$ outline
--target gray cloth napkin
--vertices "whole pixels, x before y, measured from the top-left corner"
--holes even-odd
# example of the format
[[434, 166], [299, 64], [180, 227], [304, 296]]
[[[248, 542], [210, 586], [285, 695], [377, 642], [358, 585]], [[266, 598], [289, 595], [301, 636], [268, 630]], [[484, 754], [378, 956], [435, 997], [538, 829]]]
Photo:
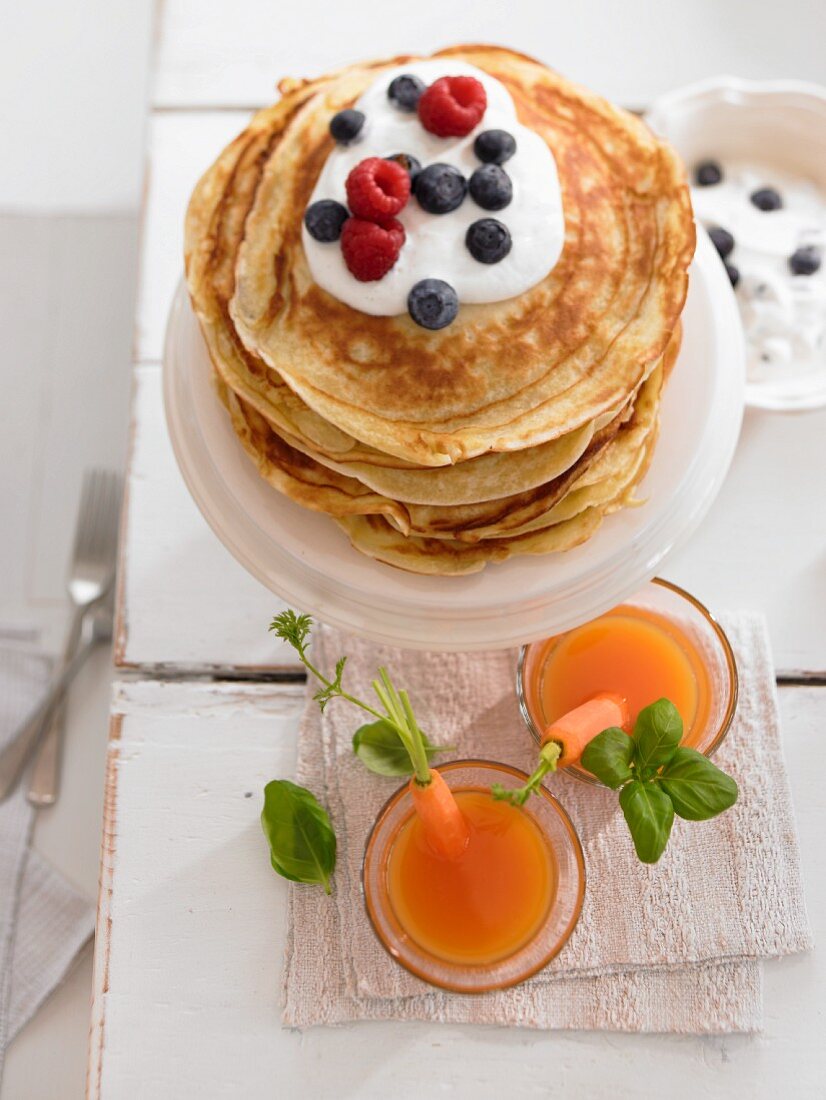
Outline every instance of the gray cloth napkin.
[[[329, 809], [340, 843], [332, 900], [314, 888], [290, 885], [283, 1023], [299, 1027], [361, 1019], [424, 1019], [526, 1026], [697, 1033], [758, 1030], [762, 1022], [761, 959], [793, 953], [810, 947], [793, 813], [781, 747], [773, 669], [764, 620], [739, 613], [723, 619], [738, 660], [741, 693], [737, 717], [716, 759], [739, 780], [741, 795], [736, 807], [711, 823], [677, 823], [667, 853], [655, 868], [638, 863], [613, 793], [585, 785], [561, 773], [548, 784], [571, 815], [584, 847], [589, 882], [581, 919], [568, 945], [545, 970], [516, 989], [474, 997], [436, 992], [394, 963], [379, 946], [365, 917], [359, 875], [366, 833], [395, 784], [367, 772], [351, 752], [351, 735], [359, 717], [341, 701], [332, 702], [322, 717], [309, 695], [300, 735], [298, 781], [310, 787]], [[366, 698], [377, 665], [384, 664], [413, 697], [423, 725], [458, 747], [457, 753], [507, 761], [530, 771], [537, 753], [519, 717], [514, 690], [515, 652], [477, 654], [403, 653], [324, 628], [314, 636], [314, 653], [321, 667], [331, 667], [339, 655], [348, 654], [347, 689]]]
[[[30, 847], [34, 811], [27, 801], [24, 784], [0, 805], [0, 1080], [7, 1045], [64, 977], [80, 949], [94, 932], [94, 908]], [[0, 646], [0, 746], [4, 744], [39, 700], [48, 678], [49, 662], [43, 657], [12, 646]]]

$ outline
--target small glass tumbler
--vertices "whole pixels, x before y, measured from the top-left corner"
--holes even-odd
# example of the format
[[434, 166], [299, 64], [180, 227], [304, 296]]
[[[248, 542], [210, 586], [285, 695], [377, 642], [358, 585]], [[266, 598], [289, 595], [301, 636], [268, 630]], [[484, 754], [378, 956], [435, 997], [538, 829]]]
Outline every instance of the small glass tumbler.
[[[402, 926], [395, 913], [388, 887], [388, 861], [400, 831], [414, 811], [407, 783], [390, 798], [380, 812], [366, 843], [362, 874], [363, 891], [368, 915], [380, 943], [399, 964], [431, 985], [459, 993], [480, 993], [516, 985], [545, 967], [559, 953], [571, 935], [581, 911], [585, 887], [585, 869], [582, 848], [570, 819], [560, 803], [544, 788], [528, 800], [522, 812], [529, 814], [546, 842], [553, 866], [555, 882], [546, 919], [532, 939], [504, 958], [482, 965], [453, 962], [436, 956], [416, 943]], [[523, 785], [528, 776], [518, 769], [490, 761], [470, 759], [451, 762], [437, 769], [453, 791], [486, 791], [496, 782], [511, 787]]]
[[[623, 602], [623, 606], [637, 607], [654, 613], [674, 623], [693, 646], [703, 666], [708, 682], [708, 707], [699, 726], [691, 730], [684, 743], [711, 758], [729, 731], [736, 708], [738, 692], [738, 676], [735, 658], [726, 634], [706, 607], [687, 591], [666, 580], [654, 578], [644, 588]], [[541, 689], [542, 665], [548, 654], [546, 640], [521, 647], [517, 668], [517, 692], [522, 716], [534, 740], [539, 744], [543, 732], [551, 722], [544, 712]], [[598, 780], [578, 764], [564, 769], [585, 782], [599, 784]]]

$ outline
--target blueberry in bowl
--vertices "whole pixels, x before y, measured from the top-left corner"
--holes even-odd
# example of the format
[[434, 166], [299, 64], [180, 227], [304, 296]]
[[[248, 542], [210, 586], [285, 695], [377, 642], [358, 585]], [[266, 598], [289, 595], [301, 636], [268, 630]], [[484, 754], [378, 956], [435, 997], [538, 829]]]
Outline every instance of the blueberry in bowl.
[[696, 185], [704, 187], [717, 185], [723, 180], [723, 170], [719, 163], [713, 160], [705, 160], [697, 165], [694, 172], [694, 181]]
[[790, 269], [793, 274], [807, 276], [814, 274], [821, 268], [822, 257], [819, 249], [812, 245], [798, 247], [789, 258], [788, 263]]
[[756, 190], [750, 196], [750, 200], [755, 207], [764, 212], [771, 212], [782, 208], [783, 204], [782, 199], [779, 193], [776, 189], [767, 187]]
[[726, 260], [733, 250], [735, 243], [733, 235], [723, 227], [713, 227], [708, 230], [709, 236], [717, 251], [722, 260]]

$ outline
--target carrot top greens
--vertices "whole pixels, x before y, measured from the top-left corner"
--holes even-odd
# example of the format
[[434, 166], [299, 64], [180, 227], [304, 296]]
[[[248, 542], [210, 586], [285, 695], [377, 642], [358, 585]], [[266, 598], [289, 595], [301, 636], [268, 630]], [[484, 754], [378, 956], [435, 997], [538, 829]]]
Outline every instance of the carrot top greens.
[[[668, 843], [675, 815], [688, 820], [707, 820], [731, 807], [738, 797], [737, 783], [696, 750], [681, 746], [683, 723], [672, 702], [662, 698], [639, 712], [632, 735], [615, 726], [604, 730], [587, 743], [581, 753], [581, 765], [612, 790], [619, 790], [619, 802], [640, 861], [657, 863]], [[370, 715], [373, 720], [357, 729], [353, 737], [353, 751], [370, 771], [387, 776], [412, 775], [416, 789], [434, 791], [431, 757], [454, 746], [432, 744], [419, 726], [406, 691], [397, 689], [383, 665], [371, 684], [378, 703], [376, 707], [347, 692], [342, 683], [347, 657], [338, 658], [332, 678], [320, 671], [307, 654], [313, 619], [286, 609], [273, 619], [269, 630], [294, 648], [302, 664], [320, 685], [313, 696], [323, 711], [333, 698], [341, 697]], [[320, 882], [328, 892], [336, 855], [335, 838], [328, 816], [309, 791], [279, 779], [267, 786], [262, 822], [270, 844], [272, 865], [278, 873], [301, 882]], [[539, 788], [545, 775], [556, 769], [562, 746], [551, 739], [541, 748], [539, 764], [523, 787], [509, 791], [495, 784], [492, 795], [521, 807]], [[450, 824], [444, 810], [439, 819], [445, 828]]]
[[[273, 618], [270, 630], [293, 647], [302, 663], [320, 684], [314, 696], [322, 711], [336, 696], [344, 699], [371, 715], [374, 721], [360, 727], [353, 736], [353, 751], [370, 771], [384, 775], [413, 775], [416, 786], [423, 790], [433, 784], [429, 761], [436, 753], [454, 747], [433, 745], [419, 727], [406, 690], [397, 690], [385, 667], [379, 668], [379, 677], [371, 682], [380, 707], [376, 708], [345, 691], [341, 684], [347, 657], [338, 658], [333, 677], [328, 677], [315, 666], [307, 651], [313, 621], [310, 616], [287, 610]], [[266, 785], [261, 821], [269, 844], [272, 868], [279, 874], [294, 881], [321, 884], [329, 895], [336, 858], [336, 839], [328, 814], [311, 792], [286, 780], [275, 780]]]
[[449, 750], [454, 746], [432, 744], [417, 724], [407, 691], [397, 690], [386, 668], [379, 667], [379, 677], [371, 682], [381, 708], [376, 708], [345, 691], [341, 683], [347, 658], [342, 656], [336, 663], [334, 676], [331, 680], [315, 666], [306, 652], [313, 621], [311, 617], [288, 609], [275, 616], [270, 626], [270, 631], [294, 648], [301, 662], [321, 685], [314, 696], [322, 711], [333, 698], [340, 697], [370, 714], [377, 721], [361, 726], [353, 736], [353, 750], [369, 770], [386, 775], [415, 775], [416, 781], [424, 786], [430, 783], [429, 760], [438, 752]]

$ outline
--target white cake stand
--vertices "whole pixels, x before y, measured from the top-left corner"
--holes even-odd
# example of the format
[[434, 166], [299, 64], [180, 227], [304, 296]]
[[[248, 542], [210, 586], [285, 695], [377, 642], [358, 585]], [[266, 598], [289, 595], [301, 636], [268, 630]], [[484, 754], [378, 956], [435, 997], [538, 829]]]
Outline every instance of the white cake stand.
[[668, 555], [695, 530], [720, 489], [733, 456], [741, 424], [745, 385], [742, 335], [736, 304], [724, 270], [706, 235], [700, 232], [684, 317], [684, 343], [662, 400], [660, 437], [650, 469], [639, 491], [648, 503], [608, 517], [592, 540], [568, 552], [540, 557], [518, 557], [465, 577], [430, 577], [404, 573], [358, 553], [330, 518], [307, 510], [280, 495], [261, 478], [234, 435], [228, 415], [212, 389], [210, 359], [182, 283], [170, 312], [164, 358], [164, 394], [168, 427], [180, 469], [193, 498], [217, 536], [248, 571], [285, 602], [332, 624], [402, 647], [465, 650], [512, 646], [571, 628], [620, 603], [656, 573]]

